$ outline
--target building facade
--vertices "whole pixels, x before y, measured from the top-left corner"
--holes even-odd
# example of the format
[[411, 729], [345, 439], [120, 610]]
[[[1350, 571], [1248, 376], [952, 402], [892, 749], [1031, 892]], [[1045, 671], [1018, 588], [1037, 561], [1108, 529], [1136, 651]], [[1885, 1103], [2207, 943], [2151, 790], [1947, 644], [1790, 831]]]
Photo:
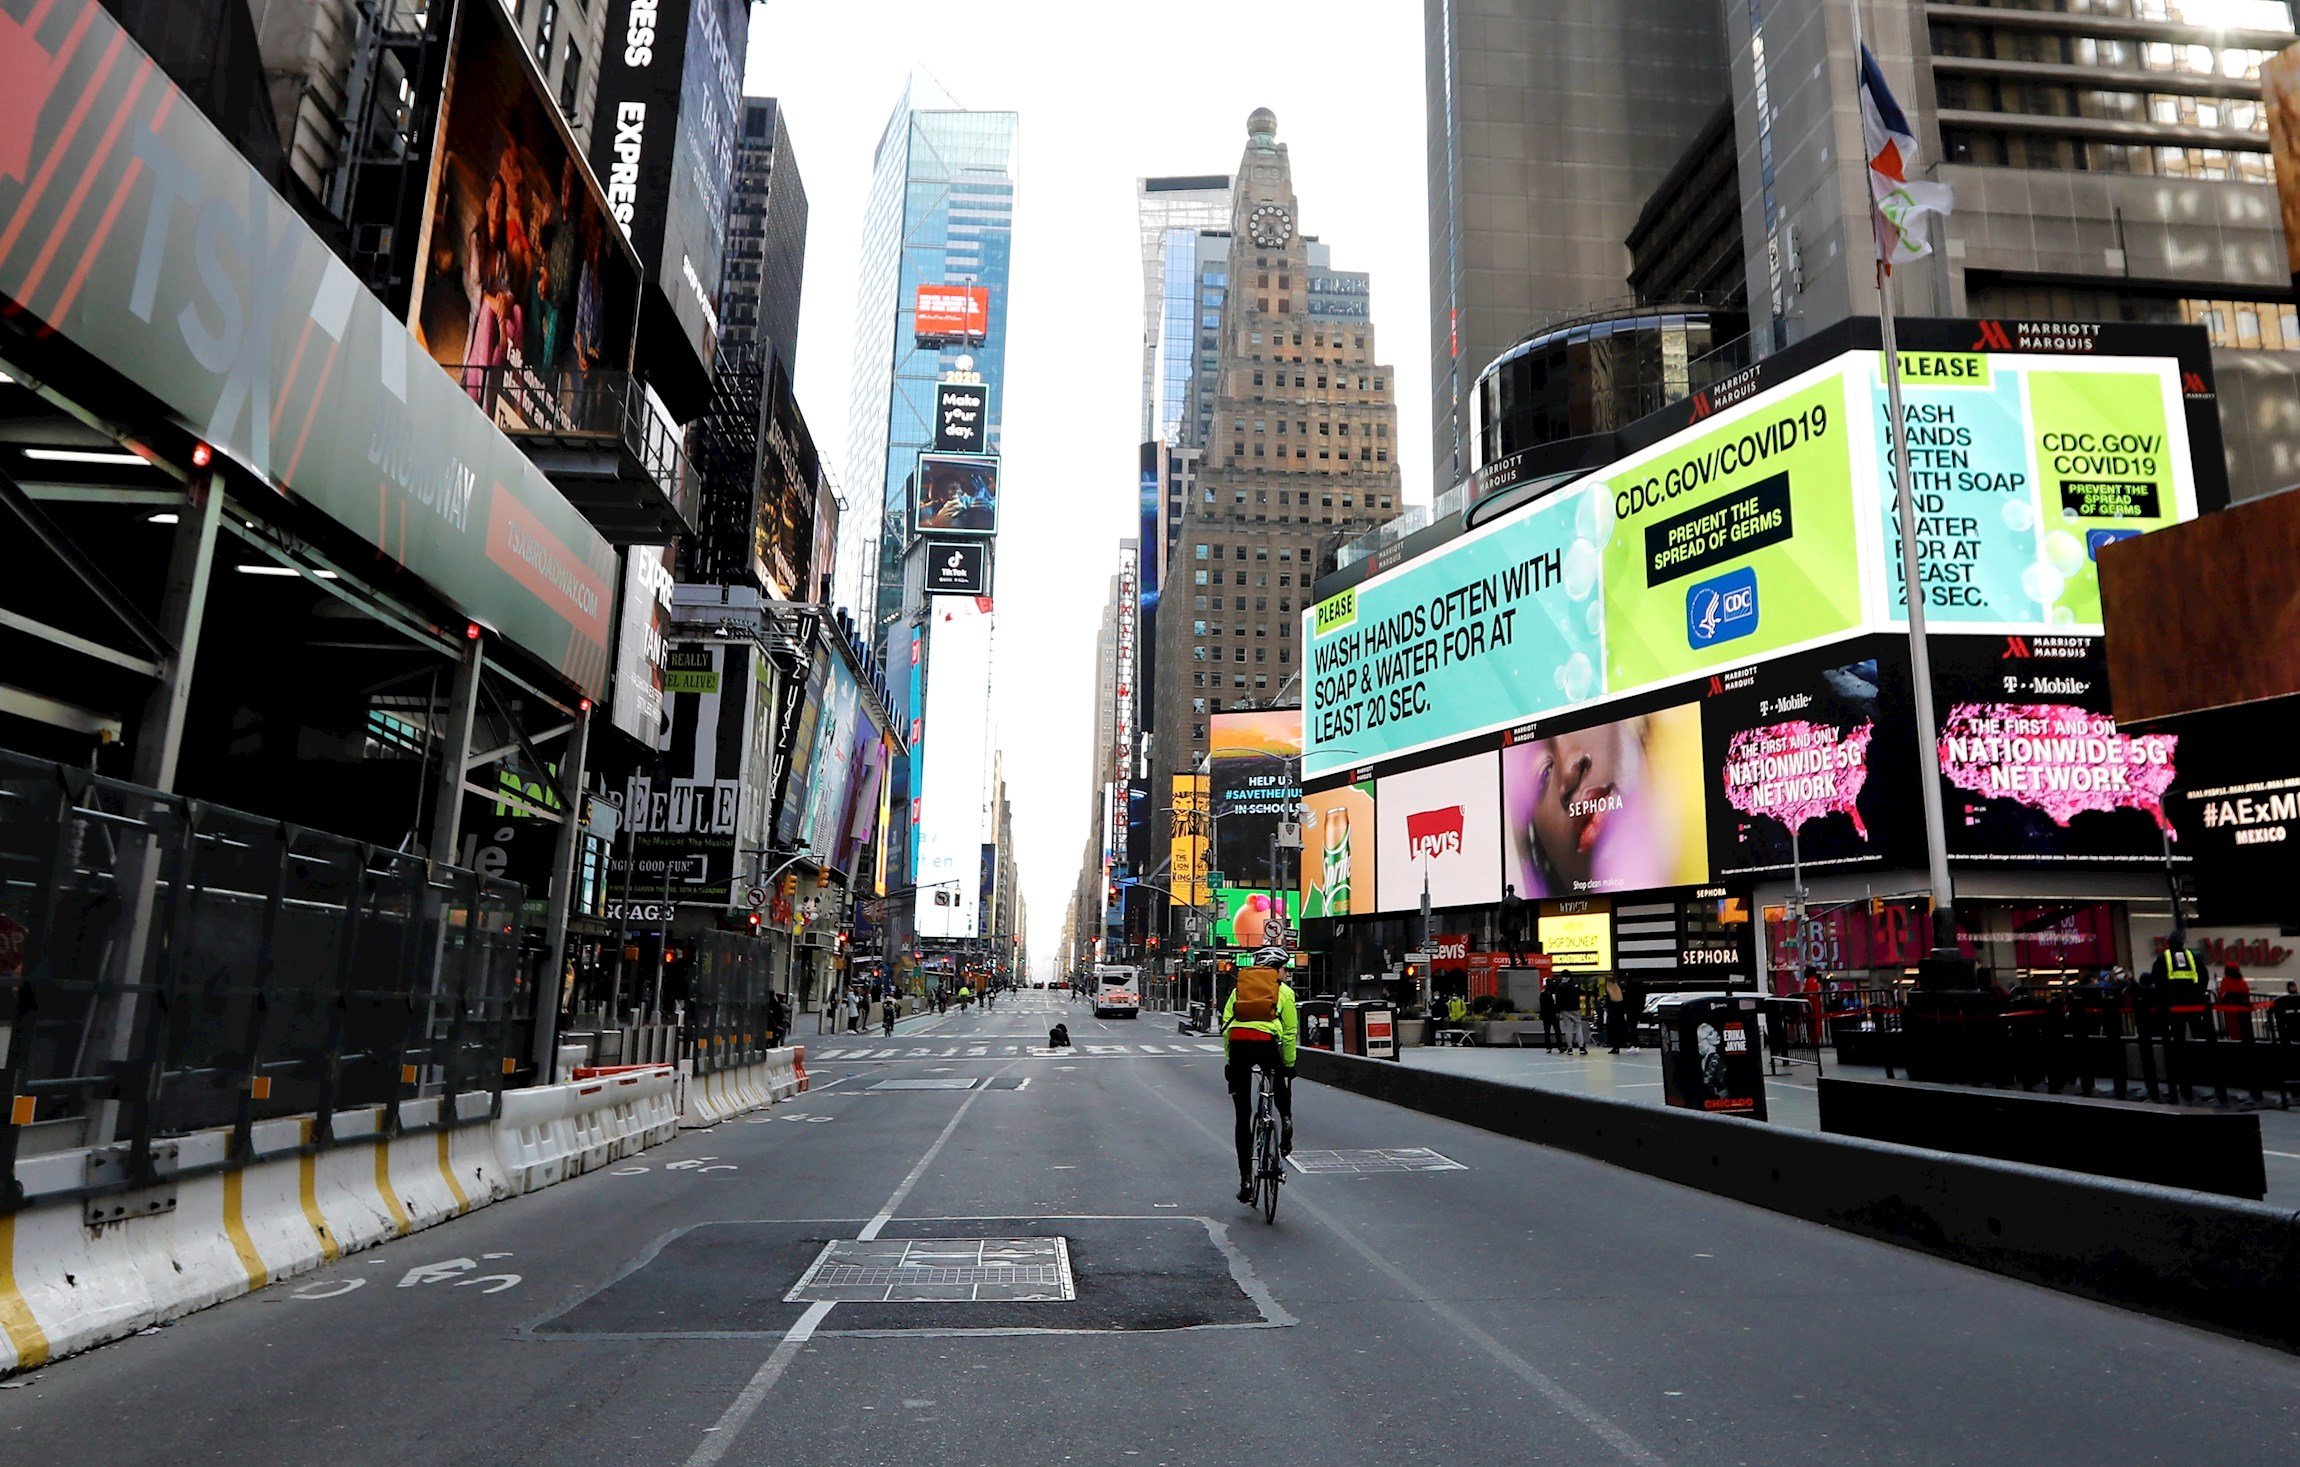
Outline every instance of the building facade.
[[[963, 111], [922, 75], [913, 79], [891, 114], [875, 153], [860, 250], [848, 465], [852, 511], [842, 529], [840, 598], [866, 627], [884, 629], [902, 614], [909, 485], [919, 451], [931, 445], [935, 386], [966, 358], [987, 389], [986, 450], [996, 453], [1000, 439], [1018, 122], [1015, 113]], [[919, 345], [914, 304], [920, 286], [972, 286], [988, 291], [987, 320], [980, 342]]]
[[809, 206], [792, 147], [785, 113], [775, 98], [743, 98], [727, 224], [725, 258], [719, 302], [721, 344], [731, 350], [755, 350], [772, 354], [795, 376]]
[[1191, 378], [1198, 362], [1197, 335], [1218, 322], [1202, 322], [1197, 296], [1198, 242], [1202, 231], [1225, 229], [1230, 217], [1230, 179], [1222, 175], [1144, 177], [1137, 180], [1137, 205], [1144, 280], [1142, 416], [1141, 438], [1146, 442], [1162, 442], [1183, 431]]
[[1628, 255], [1623, 243], [1651, 191], [1728, 93], [1721, 33], [1723, 0], [1424, 0], [1428, 160], [1433, 492], [1444, 492], [1470, 470], [1471, 388], [1481, 368], [1541, 321], [1625, 295]]
[[[1319, 562], [1347, 539], [1396, 514], [1400, 487], [1391, 369], [1379, 360], [1371, 323], [1361, 315], [1320, 314], [1319, 303], [1365, 300], [1364, 276], [1335, 273], [1323, 246], [1302, 236], [1288, 153], [1270, 111], [1256, 110], [1234, 185], [1223, 303], [1219, 313], [1203, 459], [1181, 511], [1162, 586], [1156, 634], [1150, 790], [1156, 805], [1176, 774], [1192, 774], [1207, 752], [1210, 715], [1225, 709], [1295, 703], [1304, 668], [1297, 633]], [[1164, 810], [1149, 822], [1152, 850], [1168, 849], [1171, 824]]]
[[[2243, 498], [2300, 480], [2300, 323], [2286, 266], [2259, 82], [2260, 64], [2295, 39], [2287, 0], [2061, 0], [1945, 6], [1886, 0], [1865, 6], [1866, 39], [1915, 125], [1927, 175], [1955, 191], [1955, 214], [1935, 231], [1938, 254], [1898, 273], [1899, 305], [1909, 312], [1997, 319], [2199, 324], [2212, 341], [2232, 491]], [[1769, 351], [1876, 307], [1850, 9], [1796, 0], [1726, 5], [1749, 309], [1757, 348]]]

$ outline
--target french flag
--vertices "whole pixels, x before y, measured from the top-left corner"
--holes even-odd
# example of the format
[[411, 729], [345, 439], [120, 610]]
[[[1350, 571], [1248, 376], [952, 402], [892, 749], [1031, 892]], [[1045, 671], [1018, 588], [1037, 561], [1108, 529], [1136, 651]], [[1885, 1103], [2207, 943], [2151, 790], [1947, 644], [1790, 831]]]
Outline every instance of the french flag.
[[1947, 185], [1909, 180], [1908, 173], [1917, 166], [1916, 140], [1909, 122], [1893, 96], [1871, 50], [1864, 44], [1860, 54], [1861, 73], [1860, 96], [1865, 148], [1867, 152], [1877, 259], [1889, 269], [1933, 253], [1925, 217], [1929, 213], [1947, 217], [1953, 209], [1953, 193]]

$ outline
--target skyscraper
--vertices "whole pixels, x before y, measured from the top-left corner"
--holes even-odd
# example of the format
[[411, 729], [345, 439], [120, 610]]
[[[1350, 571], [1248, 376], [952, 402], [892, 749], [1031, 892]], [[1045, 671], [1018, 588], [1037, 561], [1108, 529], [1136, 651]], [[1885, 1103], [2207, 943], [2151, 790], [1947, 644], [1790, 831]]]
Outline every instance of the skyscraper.
[[[1203, 459], [1167, 562], [1156, 627], [1153, 792], [1170, 788], [1171, 775], [1190, 772], [1206, 749], [1209, 715], [1222, 709], [1297, 702], [1302, 668], [1298, 625], [1322, 554], [1397, 513], [1399, 490], [1391, 368], [1379, 362], [1365, 305], [1367, 277], [1331, 269], [1326, 245], [1302, 236], [1287, 147], [1277, 141], [1275, 116], [1258, 108], [1234, 184], [1223, 303], [1219, 311]], [[1163, 820], [1153, 823], [1152, 850], [1167, 839]]]
[[1197, 358], [1196, 339], [1201, 328], [1197, 298], [1198, 244], [1201, 231], [1225, 229], [1230, 216], [1230, 179], [1222, 174], [1140, 178], [1137, 182], [1137, 205], [1144, 277], [1142, 441], [1160, 443], [1187, 429], [1184, 419], [1190, 377]]
[[[996, 453], [1000, 439], [1018, 115], [962, 110], [925, 76], [914, 76], [891, 114], [876, 151], [861, 243], [847, 469], [851, 507], [841, 527], [839, 598], [876, 641], [902, 613], [908, 514], [906, 491], [919, 451], [931, 445], [935, 384], [967, 357], [987, 388], [987, 448]], [[979, 343], [920, 346], [916, 340], [914, 299], [920, 286], [976, 286], [987, 290], [987, 327]]]
[[1443, 493], [1471, 469], [1472, 391], [1479, 370], [1543, 319], [1627, 295], [1627, 237], [1647, 197], [1728, 93], [1720, 14], [1769, 0], [1424, 0], [1428, 159], [1433, 493]]
[[729, 208], [720, 299], [721, 345], [730, 349], [753, 348], [772, 353], [794, 377], [809, 207], [782, 109], [775, 98], [743, 98]]

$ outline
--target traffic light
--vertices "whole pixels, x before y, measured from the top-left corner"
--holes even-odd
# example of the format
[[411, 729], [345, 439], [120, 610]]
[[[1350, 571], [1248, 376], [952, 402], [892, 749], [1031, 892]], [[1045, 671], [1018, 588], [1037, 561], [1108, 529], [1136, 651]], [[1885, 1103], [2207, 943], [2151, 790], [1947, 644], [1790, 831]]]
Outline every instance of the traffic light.
[[747, 924], [751, 932], [755, 934], [760, 931], [762, 924], [762, 914], [756, 911], [752, 911], [747, 914]]

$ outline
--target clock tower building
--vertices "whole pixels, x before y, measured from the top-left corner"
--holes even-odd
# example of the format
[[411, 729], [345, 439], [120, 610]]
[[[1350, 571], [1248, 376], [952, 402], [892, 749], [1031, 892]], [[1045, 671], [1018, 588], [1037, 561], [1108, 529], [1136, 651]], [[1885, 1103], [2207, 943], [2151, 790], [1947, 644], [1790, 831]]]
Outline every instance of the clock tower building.
[[[1201, 259], [1226, 249], [1218, 341], [1210, 364], [1201, 358], [1214, 404], [1205, 424], [1202, 467], [1182, 507], [1158, 610], [1152, 784], [1155, 806], [1170, 804], [1171, 776], [1198, 768], [1215, 714], [1263, 706], [1301, 706], [1306, 657], [1300, 625], [1320, 563], [1344, 543], [1397, 515], [1400, 495], [1392, 370], [1377, 360], [1365, 274], [1333, 269], [1328, 245], [1304, 233], [1287, 151], [1270, 110], [1257, 108], [1247, 120], [1248, 139], [1235, 176], [1229, 238], [1201, 238]], [[1167, 850], [1169, 817], [1162, 809], [1153, 824], [1154, 850]]]

